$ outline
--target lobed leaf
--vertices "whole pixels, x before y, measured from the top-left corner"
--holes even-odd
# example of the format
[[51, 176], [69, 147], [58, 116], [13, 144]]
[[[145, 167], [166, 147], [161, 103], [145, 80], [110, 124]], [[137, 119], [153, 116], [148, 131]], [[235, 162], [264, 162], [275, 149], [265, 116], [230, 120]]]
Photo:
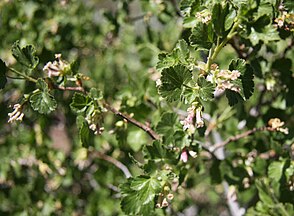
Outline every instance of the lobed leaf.
[[41, 114], [48, 114], [56, 109], [57, 105], [57, 104], [53, 96], [47, 91], [37, 91], [37, 92], [32, 95], [31, 94], [30, 100], [31, 108], [32, 106], [33, 110], [37, 111]]
[[89, 105], [89, 104], [91, 101], [89, 97], [84, 95], [80, 93], [78, 93], [76, 92], [73, 96], [72, 101], [70, 105], [71, 109], [75, 112], [77, 113], [81, 113], [85, 111], [86, 111], [86, 110]]
[[24, 47], [21, 48], [18, 40], [13, 44], [12, 49], [12, 54], [18, 62], [29, 69], [33, 69], [37, 66], [39, 62], [39, 58], [35, 55], [36, 50], [35, 49], [32, 45], [28, 45]]
[[179, 100], [182, 92], [182, 86], [187, 83], [192, 79], [192, 75], [191, 71], [186, 68], [187, 67], [180, 65], [176, 65], [178, 66], [166, 68], [162, 72], [161, 80], [162, 84], [159, 87], [159, 92], [161, 96], [165, 98], [169, 101], [172, 101]]
[[204, 101], [212, 100], [214, 97], [214, 91], [215, 89], [212, 83], [207, 81], [204, 77], [199, 77], [198, 82], [199, 88], [200, 86], [199, 93], [199, 97]]
[[198, 49], [210, 49], [215, 39], [214, 32], [211, 24], [207, 25], [202, 23], [198, 23], [200, 24], [193, 28], [191, 36], [189, 38], [190, 42], [193, 47], [193, 45]]
[[121, 207], [124, 212], [129, 215], [150, 215], [154, 210], [155, 203], [154, 200], [156, 195], [160, 192], [161, 186], [160, 182], [155, 178], [148, 176], [144, 176], [143, 175], [133, 178], [129, 178], [127, 182], [120, 186], [121, 192], [123, 197], [121, 203]]

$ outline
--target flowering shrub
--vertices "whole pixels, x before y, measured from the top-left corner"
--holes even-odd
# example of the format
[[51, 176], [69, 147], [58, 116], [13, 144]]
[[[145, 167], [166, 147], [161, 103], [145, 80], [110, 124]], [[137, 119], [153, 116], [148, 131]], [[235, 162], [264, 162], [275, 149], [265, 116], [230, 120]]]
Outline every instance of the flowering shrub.
[[26, 1], [1, 1], [0, 34], [2, 48], [0, 52], [0, 104], [1, 108], [0, 151], [0, 213], [7, 215], [226, 215], [277, 215], [286, 216], [294, 214], [294, 191], [293, 86], [293, 57], [294, 9], [292, 1], [254, 0], [203, 1], [193, 0], [171, 1], [152, 0], [148, 1], [65, 1], [30, 0]]

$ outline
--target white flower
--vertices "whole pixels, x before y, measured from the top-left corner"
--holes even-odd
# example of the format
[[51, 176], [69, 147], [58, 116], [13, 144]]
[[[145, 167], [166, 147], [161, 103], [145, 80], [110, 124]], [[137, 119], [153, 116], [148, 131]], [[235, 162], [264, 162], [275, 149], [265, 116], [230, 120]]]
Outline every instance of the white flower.
[[9, 118], [8, 123], [11, 123], [15, 121], [22, 121], [24, 115], [25, 114], [21, 112], [22, 110], [22, 105], [18, 104], [15, 104], [13, 107], [14, 111], [10, 113], [8, 113]]
[[232, 80], [236, 80], [241, 74], [238, 70], [234, 70], [231, 72], [231, 76], [230, 79]]
[[197, 107], [196, 114], [196, 124], [197, 128], [203, 127], [204, 125], [204, 123], [202, 115], [202, 110], [201, 112], [202, 107], [198, 108]]
[[161, 84], [162, 86], [162, 83], [160, 79], [157, 79], [156, 82], [156, 87], [160, 86]]
[[179, 122], [183, 125], [183, 130], [185, 130], [190, 129], [188, 130], [192, 133], [194, 133], [195, 129], [194, 123], [195, 113], [195, 106], [193, 105], [187, 109], [188, 114], [186, 118], [182, 121]]
[[44, 66], [43, 71], [47, 73], [48, 75], [48, 77], [64, 75], [69, 71], [70, 71], [70, 64], [65, 61], [61, 60], [61, 54], [55, 54], [55, 58], [58, 60], [56, 60], [52, 63], [53, 62], [49, 62]]

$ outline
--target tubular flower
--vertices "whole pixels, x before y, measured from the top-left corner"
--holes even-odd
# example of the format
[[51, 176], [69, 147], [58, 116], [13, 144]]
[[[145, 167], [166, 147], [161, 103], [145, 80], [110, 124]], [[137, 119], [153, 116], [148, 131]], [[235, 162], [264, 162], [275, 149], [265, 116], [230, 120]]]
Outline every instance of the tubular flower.
[[204, 126], [204, 123], [202, 115], [202, 107], [200, 107], [196, 109], [196, 127], [199, 128]]
[[9, 118], [8, 123], [11, 123], [15, 121], [22, 121], [24, 114], [23, 112], [22, 114], [22, 105], [18, 104], [15, 104], [13, 107], [14, 111], [10, 113], [8, 113]]
[[97, 112], [99, 111], [94, 111], [89, 115], [85, 118], [85, 119], [89, 125], [89, 129], [93, 131], [95, 135], [99, 134], [99, 135], [104, 131], [104, 127], [100, 127], [102, 119], [101, 117], [101, 113]]
[[44, 66], [43, 71], [47, 73], [48, 75], [48, 77], [57, 76], [62, 76], [66, 74], [70, 71], [71, 68], [69, 63], [61, 59], [61, 54], [56, 54], [55, 57], [58, 60], [56, 60], [52, 63], [53, 62], [49, 62]]
[[187, 109], [188, 114], [187, 116], [184, 120], [180, 122], [183, 126], [183, 130], [185, 130], [190, 129], [188, 130], [192, 133], [194, 133], [195, 129], [194, 123], [195, 115], [195, 111], [196, 107], [193, 105]]

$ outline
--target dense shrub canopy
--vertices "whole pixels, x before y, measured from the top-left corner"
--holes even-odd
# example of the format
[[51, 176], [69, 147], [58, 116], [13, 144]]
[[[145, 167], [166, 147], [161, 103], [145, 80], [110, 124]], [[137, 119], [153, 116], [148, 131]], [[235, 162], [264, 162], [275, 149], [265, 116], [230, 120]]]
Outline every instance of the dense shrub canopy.
[[206, 0], [115, 0], [111, 1], [101, 0], [5, 0], [0, 2], [0, 195], [0, 215], [235, 215], [258, 215], [287, 216], [294, 215], [294, 195], [294, 115], [294, 63], [294, 5], [291, 0]]

